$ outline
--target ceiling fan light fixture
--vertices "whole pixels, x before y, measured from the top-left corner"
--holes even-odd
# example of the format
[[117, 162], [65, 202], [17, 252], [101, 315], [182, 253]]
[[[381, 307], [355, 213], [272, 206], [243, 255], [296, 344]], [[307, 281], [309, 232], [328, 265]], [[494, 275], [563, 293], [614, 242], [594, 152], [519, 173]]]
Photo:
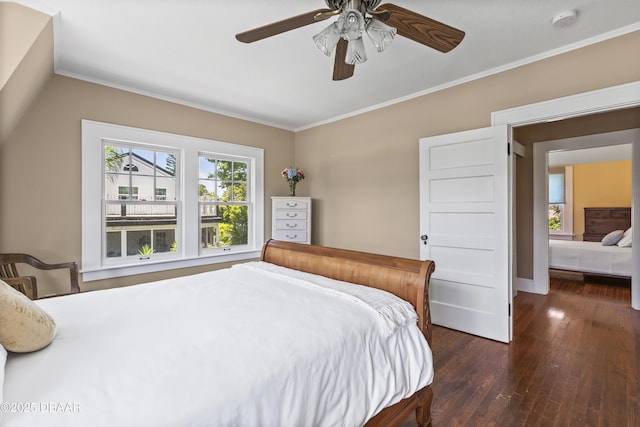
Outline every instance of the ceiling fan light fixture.
[[345, 63], [353, 65], [365, 62], [367, 59], [364, 43], [362, 37], [352, 40], [348, 40], [347, 53], [346, 51]]
[[343, 38], [349, 41], [361, 38], [363, 33], [365, 30], [365, 20], [363, 14], [359, 11], [355, 9], [345, 9], [340, 15], [337, 22], [337, 26]]
[[369, 19], [366, 25], [366, 32], [369, 37], [376, 48], [378, 52], [382, 52], [391, 45], [397, 33], [397, 29], [388, 25], [377, 19]]
[[390, 46], [396, 35], [407, 38], [425, 46], [446, 53], [458, 46], [465, 36], [465, 32], [410, 10], [391, 3], [380, 5], [383, 0], [323, 0], [328, 8], [317, 9], [236, 34], [236, 40], [245, 43], [251, 43], [289, 31], [332, 18], [336, 16], [338, 20], [313, 37], [314, 43], [325, 55], [330, 56], [334, 53], [333, 80], [336, 81], [348, 79], [354, 75], [355, 64], [366, 62], [367, 56], [363, 41], [365, 31], [379, 53], [385, 50]]
[[323, 52], [326, 56], [330, 56], [335, 48], [341, 36], [340, 32], [336, 23], [334, 22], [319, 33], [313, 36], [313, 40], [319, 50]]

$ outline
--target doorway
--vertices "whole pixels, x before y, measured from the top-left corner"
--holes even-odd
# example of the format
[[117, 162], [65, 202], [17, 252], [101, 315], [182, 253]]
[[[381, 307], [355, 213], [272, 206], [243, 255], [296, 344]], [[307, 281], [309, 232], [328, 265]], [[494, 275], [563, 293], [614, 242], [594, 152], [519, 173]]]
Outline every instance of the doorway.
[[[553, 151], [572, 149], [579, 149], [603, 147], [624, 144], [631, 144], [633, 153], [633, 146], [640, 147], [640, 128], [621, 131], [536, 143], [533, 148], [534, 178], [534, 263], [534, 286], [538, 293], [546, 294], [549, 290], [548, 270], [549, 266], [548, 259], [549, 244], [548, 237], [548, 196], [546, 191], [548, 176], [548, 154]], [[638, 186], [632, 182], [632, 194], [638, 193]], [[631, 155], [632, 169], [639, 168]], [[632, 275], [632, 290], [634, 280]], [[540, 215], [544, 218], [535, 218]], [[544, 233], [540, 227], [544, 227]]]
[[[590, 116], [626, 109], [636, 110], [640, 103], [640, 82], [632, 83], [595, 91], [493, 113], [492, 120], [494, 125], [507, 124], [514, 128], [527, 125], [562, 122], [566, 119]], [[532, 278], [520, 276], [520, 273], [528, 273], [519, 271], [519, 280], [530, 281], [533, 292], [544, 293], [548, 292], [548, 241], [547, 237], [548, 223], [546, 212], [548, 208], [544, 202], [546, 189], [546, 182], [534, 184], [533, 199], [543, 200], [543, 213], [535, 212], [532, 220], [533, 226], [522, 231], [522, 224], [518, 225], [518, 241], [529, 240], [534, 250], [528, 254], [519, 253], [518, 258], [522, 259], [524, 255], [531, 255]], [[632, 156], [633, 168], [633, 194], [632, 205], [640, 207], [640, 146], [640, 141], [635, 141]], [[632, 287], [632, 307], [640, 310], [640, 262], [639, 251], [634, 251], [634, 261]], [[640, 209], [634, 209], [632, 223], [640, 223]], [[640, 230], [633, 230], [636, 240], [640, 238]], [[576, 134], [580, 134], [580, 129], [575, 129]]]

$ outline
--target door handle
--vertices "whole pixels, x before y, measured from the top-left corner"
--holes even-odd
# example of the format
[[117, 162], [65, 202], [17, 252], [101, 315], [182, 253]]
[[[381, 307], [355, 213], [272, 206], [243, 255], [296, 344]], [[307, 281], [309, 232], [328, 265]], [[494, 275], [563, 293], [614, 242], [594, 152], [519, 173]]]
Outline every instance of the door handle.
[[428, 236], [425, 234], [423, 235], [421, 235], [420, 238], [425, 246], [426, 245], [427, 245]]

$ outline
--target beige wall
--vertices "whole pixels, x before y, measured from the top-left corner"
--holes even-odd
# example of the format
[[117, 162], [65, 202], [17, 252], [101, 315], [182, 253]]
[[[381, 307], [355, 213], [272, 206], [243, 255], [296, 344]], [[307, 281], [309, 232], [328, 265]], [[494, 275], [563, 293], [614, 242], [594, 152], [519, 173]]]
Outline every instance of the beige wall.
[[626, 161], [606, 162], [589, 164], [573, 165], [573, 198], [574, 220], [574, 233], [581, 241], [585, 226], [584, 219], [584, 207], [630, 207], [632, 198], [632, 165], [631, 160]]
[[4, 86], [23, 60], [26, 54], [37, 40], [47, 25], [52, 20], [50, 16], [44, 14], [16, 3], [4, 2], [0, 4], [0, 52], [2, 52], [2, 60], [0, 63], [0, 89]]
[[[304, 169], [307, 176], [305, 191], [314, 198], [314, 243], [413, 258], [419, 258], [418, 139], [423, 137], [489, 126], [491, 112], [640, 80], [640, 55], [636, 55], [640, 40], [640, 31], [434, 93], [337, 122], [295, 133], [296, 165]], [[517, 229], [518, 237], [518, 272], [521, 277], [532, 277], [532, 222], [529, 214], [531, 210], [531, 166], [526, 159], [517, 164], [518, 195]]]
[[[282, 168], [293, 163], [294, 137], [292, 132], [207, 112], [66, 77], [54, 76], [36, 99], [11, 136], [0, 149], [0, 251], [28, 252], [50, 262], [74, 260], [80, 261], [81, 249], [81, 118], [265, 148], [265, 224], [270, 224], [271, 212], [270, 195], [286, 195], [287, 185], [280, 175]], [[203, 267], [82, 284], [83, 290], [124, 285], [203, 271], [212, 267]], [[265, 227], [266, 238], [270, 237], [270, 227]]]
[[11, 133], [32, 102], [53, 74], [53, 26], [51, 17], [15, 3], [0, 3], [0, 145]]

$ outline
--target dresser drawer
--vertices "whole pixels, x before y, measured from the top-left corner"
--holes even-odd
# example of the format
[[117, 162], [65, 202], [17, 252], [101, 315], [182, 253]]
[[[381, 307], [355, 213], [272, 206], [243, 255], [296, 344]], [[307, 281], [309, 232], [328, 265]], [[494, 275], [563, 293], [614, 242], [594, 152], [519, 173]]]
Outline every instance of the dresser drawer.
[[272, 199], [272, 210], [271, 233], [272, 238], [278, 240], [299, 243], [310, 244], [312, 235], [312, 199], [309, 197], [288, 197], [274, 196]]
[[307, 218], [307, 211], [284, 210], [276, 210], [275, 219], [278, 220], [287, 219], [306, 220]]
[[307, 229], [307, 220], [276, 220], [276, 229], [281, 230], [303, 230], [303, 231]]
[[279, 200], [275, 202], [275, 209], [290, 210], [307, 210], [308, 206], [308, 202], [303, 200]]
[[298, 230], [276, 230], [275, 237], [276, 240], [288, 241], [293, 242], [307, 242], [307, 232]]

